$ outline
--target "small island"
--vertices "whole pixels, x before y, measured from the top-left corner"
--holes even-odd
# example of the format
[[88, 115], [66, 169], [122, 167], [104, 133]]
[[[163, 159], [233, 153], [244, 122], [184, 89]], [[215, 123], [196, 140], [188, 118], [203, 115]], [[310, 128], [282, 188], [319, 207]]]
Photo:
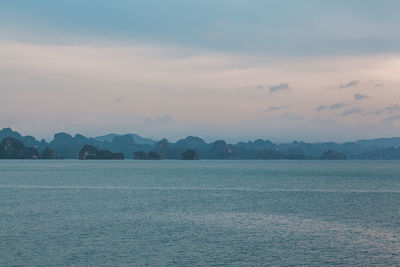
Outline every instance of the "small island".
[[198, 153], [195, 151], [191, 149], [190, 149], [186, 150], [186, 151], [182, 153], [181, 158], [183, 160], [198, 160], [199, 158]]
[[91, 145], [86, 145], [80, 150], [79, 155], [79, 159], [82, 160], [123, 160], [124, 158], [124, 154], [122, 153], [114, 153], [107, 150], [100, 150], [95, 147]]
[[40, 159], [58, 159], [57, 153], [54, 150], [47, 147], [46, 147], [40, 155]]
[[338, 152], [336, 152], [332, 150], [329, 150], [325, 152], [324, 153], [320, 158], [322, 160], [347, 160], [347, 158], [345, 154]]
[[323, 142], [311, 143], [300, 141], [295, 141], [288, 143], [274, 143], [266, 139], [258, 139], [254, 141], [240, 142], [230, 144], [223, 140], [217, 140], [213, 142], [207, 142], [199, 137], [191, 136], [172, 142], [164, 139], [157, 141], [131, 133], [122, 135], [116, 134], [94, 137], [86, 137], [80, 134], [71, 135], [63, 132], [56, 133], [51, 141], [39, 140], [30, 135], [24, 136], [10, 128], [0, 129], [0, 159], [79, 159], [79, 154], [86, 144], [92, 147], [87, 147], [81, 152], [87, 152], [87, 157], [82, 154], [81, 159], [117, 159], [154, 160], [170, 159], [177, 160], [193, 160], [197, 159], [212, 160], [220, 159], [225, 160], [344, 160], [400, 160], [400, 137], [371, 139], [340, 143], [330, 142]]
[[37, 149], [33, 147], [26, 147], [23, 142], [11, 137], [7, 137], [2, 140], [0, 150], [0, 159], [39, 159], [39, 154]]

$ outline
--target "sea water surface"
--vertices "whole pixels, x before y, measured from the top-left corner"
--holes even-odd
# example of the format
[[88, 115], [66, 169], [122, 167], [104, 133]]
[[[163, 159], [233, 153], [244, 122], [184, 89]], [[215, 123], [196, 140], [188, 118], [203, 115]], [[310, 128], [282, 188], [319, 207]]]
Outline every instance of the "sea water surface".
[[244, 266], [275, 265], [279, 266], [302, 265], [315, 266], [332, 265], [381, 266], [400, 265], [400, 162], [396, 161], [170, 161], [82, 161], [66, 160], [44, 161], [2, 160], [0, 164], [0, 265], [9, 266], [99, 265], [104, 266], [135, 265], [165, 266], [172, 265], [188, 266], [199, 265], [237, 265]]

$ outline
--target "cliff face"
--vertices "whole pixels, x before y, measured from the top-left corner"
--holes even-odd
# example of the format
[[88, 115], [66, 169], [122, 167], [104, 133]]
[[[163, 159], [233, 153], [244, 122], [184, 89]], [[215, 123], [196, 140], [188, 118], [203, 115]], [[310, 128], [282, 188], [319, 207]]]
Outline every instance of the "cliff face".
[[0, 158], [5, 159], [37, 159], [39, 158], [39, 154], [36, 148], [32, 147], [26, 147], [23, 142], [11, 137], [7, 137], [2, 140], [0, 150]]
[[79, 159], [82, 160], [103, 160], [107, 159], [114, 160], [123, 160], [124, 158], [124, 154], [122, 153], [115, 153], [105, 150], [99, 150], [95, 147], [91, 145], [86, 145], [80, 150], [79, 155]]

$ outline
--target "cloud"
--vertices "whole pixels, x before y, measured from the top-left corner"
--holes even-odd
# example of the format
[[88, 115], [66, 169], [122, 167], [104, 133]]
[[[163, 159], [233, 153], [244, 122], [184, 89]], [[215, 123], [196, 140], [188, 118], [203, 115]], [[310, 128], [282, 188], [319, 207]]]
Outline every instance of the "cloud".
[[396, 116], [392, 116], [385, 119], [385, 121], [391, 121], [391, 122], [400, 120], [400, 115], [394, 115]]
[[285, 90], [290, 90], [290, 88], [288, 84], [289, 83], [280, 83], [282, 84], [274, 85], [269, 87], [269, 91], [272, 92], [280, 91]]
[[354, 99], [357, 100], [362, 100], [370, 98], [370, 96], [357, 93], [355, 94], [354, 95]]
[[322, 111], [326, 109], [326, 106], [322, 105], [316, 108], [317, 111]]
[[292, 112], [288, 112], [281, 116], [281, 118], [287, 119], [295, 121], [300, 121], [304, 120], [304, 117], [298, 114]]
[[[293, 136], [302, 132], [309, 140], [329, 137], [347, 139], [354, 135], [359, 123], [358, 116], [340, 117], [341, 112], [356, 106], [349, 106], [355, 92], [373, 95], [362, 90], [364, 83], [348, 90], [326, 90], [327, 83], [338, 86], [342, 81], [349, 81], [356, 77], [363, 81], [374, 78], [388, 81], [384, 88], [380, 88], [380, 96], [360, 103], [367, 106], [356, 105], [366, 110], [374, 111], [398, 103], [393, 101], [398, 94], [398, 64], [400, 60], [399, 56], [359, 57], [335, 57], [304, 59], [300, 58], [272, 59], [255, 56], [244, 57], [226, 53], [194, 51], [180, 56], [180, 47], [156, 47], [152, 46], [108, 44], [66, 46], [0, 42], [0, 66], [0, 121], [2, 125], [24, 130], [26, 134], [46, 135], [50, 132], [73, 129], [78, 132], [98, 134], [114, 131], [121, 132], [138, 132], [146, 136], [179, 138], [191, 130], [199, 135], [223, 137], [236, 132], [228, 133], [229, 125], [242, 118], [250, 119], [265, 118], [270, 124], [255, 128], [241, 129], [248, 136], [269, 136], [271, 128], [275, 128], [276, 137], [285, 134]], [[318, 114], [325, 119], [338, 119], [338, 125], [330, 128], [341, 132], [338, 137], [326, 130], [327, 124], [320, 126], [316, 121], [311, 124], [298, 120], [283, 120], [281, 116], [291, 110], [306, 119]], [[397, 129], [375, 129], [387, 117], [400, 114], [394, 112], [396, 106], [379, 116], [372, 115], [366, 122], [374, 125], [372, 132], [358, 131], [363, 135], [396, 135]], [[287, 82], [294, 89], [287, 92], [269, 93], [269, 86]], [[290, 105], [289, 109], [265, 112], [269, 105], [276, 107]], [[315, 109], [323, 103], [324, 111], [318, 113]], [[132, 118], [135, 114], [150, 120]], [[332, 103], [335, 108], [346, 105], [340, 109], [330, 110]], [[255, 101], [243, 101], [248, 97], [253, 97]], [[263, 85], [263, 90], [257, 90], [256, 85]], [[266, 77], [274, 77], [270, 82], [265, 81]], [[176, 122], [167, 117], [162, 117], [168, 113]], [[238, 86], [245, 89], [233, 92]], [[318, 126], [321, 132], [314, 131]]]
[[334, 104], [330, 106], [329, 105], [329, 109], [333, 110], [341, 108], [347, 105], [345, 104], [340, 102], [335, 104]]
[[372, 81], [364, 82], [363, 85], [370, 86], [377, 88], [379, 87], [383, 87], [384, 85], [383, 81], [379, 80], [370, 80]]
[[339, 125], [337, 121], [333, 119], [329, 118], [328, 119], [319, 117], [318, 115], [317, 117], [313, 117], [309, 120], [316, 123], [317, 123], [321, 125], [325, 125], [330, 126], [335, 125]]
[[339, 85], [339, 89], [343, 89], [352, 87], [356, 87], [359, 83], [361, 81], [357, 80], [352, 80], [354, 81], [351, 81], [347, 83]]
[[359, 108], [352, 108], [354, 109], [347, 110], [341, 113], [342, 118], [343, 117], [355, 114], [362, 113], [362, 110]]
[[387, 113], [392, 114], [392, 113], [400, 111], [400, 105], [398, 104], [395, 105], [386, 107], [382, 109], [378, 110], [374, 112], [370, 112], [366, 115], [373, 113], [376, 115], [382, 115], [380, 114]]
[[286, 109], [290, 107], [290, 105], [284, 105], [282, 106], [270, 106], [264, 111], [267, 112], [275, 111], [279, 110]]
[[[211, 50], [259, 53], [270, 53], [279, 55], [326, 55], [399, 52], [398, 40], [398, 17], [396, 12], [400, 6], [397, 0], [385, 1], [385, 5], [377, 1], [362, 1], [364, 7], [359, 9], [358, 1], [334, 1], [318, 4], [311, 0], [297, 1], [289, 1], [293, 8], [287, 9], [287, 1], [253, 1], [250, 6], [247, 1], [217, 1], [213, 0], [193, 1], [157, 1], [157, 8], [154, 8], [154, 1], [131, 1], [117, 0], [108, 5], [106, 1], [64, 1], [62, 5], [57, 1], [24, 1], [23, 9], [18, 1], [2, 0], [0, 11], [0, 22], [2, 26], [0, 30], [6, 39], [17, 38], [30, 38], [40, 40], [46, 38], [56, 41], [66, 38], [65, 35], [70, 34], [74, 36], [81, 34], [96, 38], [103, 38], [125, 41], [133, 38], [161, 44], [169, 44], [174, 43], [184, 47], [198, 47], [202, 50]], [[386, 14], [384, 19], [377, 18], [375, 14]], [[93, 2], [97, 3], [95, 12], [93, 12]], [[243, 14], [253, 14], [248, 17]], [[137, 2], [141, 3], [139, 9]]]

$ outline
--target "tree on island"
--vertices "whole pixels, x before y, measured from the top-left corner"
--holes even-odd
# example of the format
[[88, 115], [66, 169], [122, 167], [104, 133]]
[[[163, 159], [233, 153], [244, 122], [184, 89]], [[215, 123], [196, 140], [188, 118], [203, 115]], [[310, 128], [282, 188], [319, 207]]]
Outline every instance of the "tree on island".
[[183, 160], [198, 160], [199, 158], [198, 153], [195, 151], [191, 149], [190, 149], [186, 150], [186, 151], [182, 153], [181, 158]]

